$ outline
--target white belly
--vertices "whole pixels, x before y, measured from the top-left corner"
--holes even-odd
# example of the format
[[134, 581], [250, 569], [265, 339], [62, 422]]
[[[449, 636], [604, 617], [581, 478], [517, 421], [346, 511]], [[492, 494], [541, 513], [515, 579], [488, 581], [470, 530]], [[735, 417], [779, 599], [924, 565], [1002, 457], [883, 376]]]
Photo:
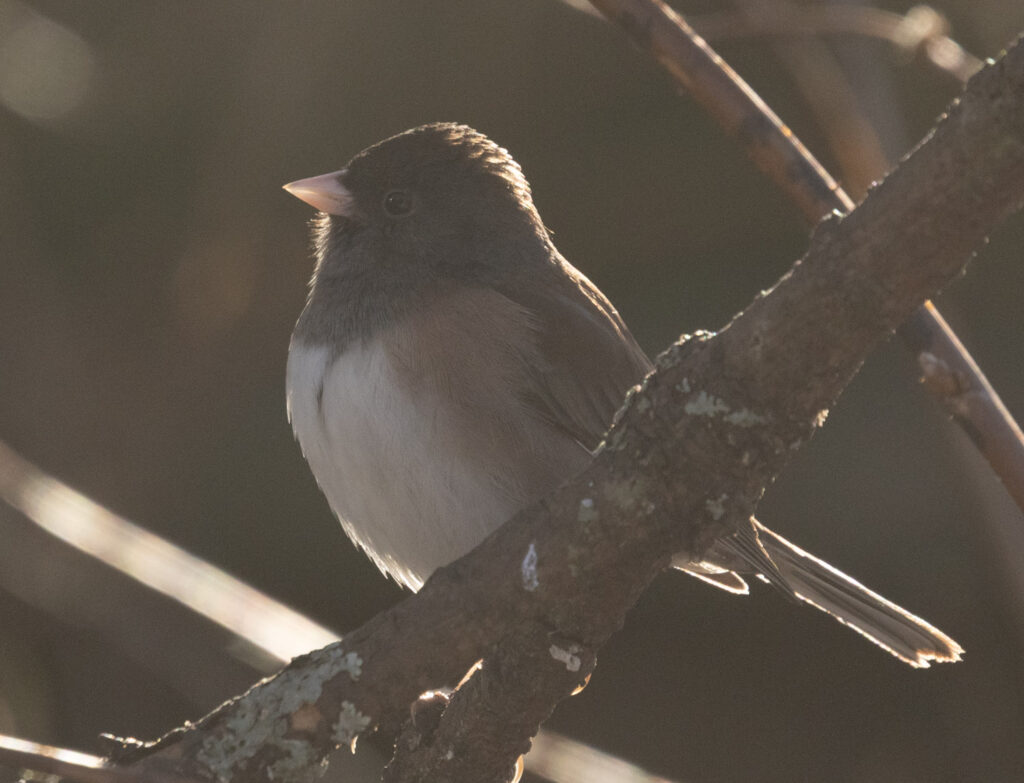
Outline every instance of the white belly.
[[447, 407], [420, 394], [414, 399], [397, 384], [394, 371], [379, 341], [351, 346], [332, 361], [330, 349], [293, 341], [289, 354], [287, 374], [288, 409], [294, 432], [316, 479], [349, 536], [362, 547], [382, 570], [415, 591], [432, 571], [467, 552], [516, 511], [518, 505], [495, 489], [493, 473], [485, 464], [465, 460], [451, 444], [450, 428], [455, 425], [445, 413]]

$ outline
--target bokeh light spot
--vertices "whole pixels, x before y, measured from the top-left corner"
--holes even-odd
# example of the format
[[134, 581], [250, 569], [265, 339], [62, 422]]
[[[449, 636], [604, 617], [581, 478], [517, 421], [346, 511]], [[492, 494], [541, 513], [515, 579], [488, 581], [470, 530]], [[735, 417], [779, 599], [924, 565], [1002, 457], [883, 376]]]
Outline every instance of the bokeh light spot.
[[21, 3], [0, 3], [0, 16], [15, 23], [2, 25], [7, 29], [0, 33], [0, 101], [8, 109], [33, 122], [44, 122], [58, 119], [79, 107], [89, 93], [95, 70], [95, 58], [88, 43], [73, 31], [42, 15]]

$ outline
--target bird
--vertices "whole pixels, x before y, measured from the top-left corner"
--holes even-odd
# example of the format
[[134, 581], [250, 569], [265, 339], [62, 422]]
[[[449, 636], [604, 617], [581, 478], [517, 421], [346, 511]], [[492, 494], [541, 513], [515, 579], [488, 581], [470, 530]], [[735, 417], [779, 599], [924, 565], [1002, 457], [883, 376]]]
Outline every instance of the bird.
[[[286, 376], [288, 417], [304, 457], [345, 532], [387, 576], [416, 592], [433, 571], [462, 556], [522, 508], [543, 497], [587, 466], [627, 394], [654, 366], [607, 297], [559, 253], [534, 204], [530, 184], [508, 151], [478, 131], [458, 123], [431, 123], [391, 136], [356, 154], [341, 170], [288, 183], [283, 188], [319, 211], [312, 221], [313, 276], [289, 345]], [[750, 575], [828, 613], [911, 666], [961, 659], [962, 646], [939, 630], [750, 518], [700, 557], [675, 556], [672, 565], [724, 590], [745, 595]]]

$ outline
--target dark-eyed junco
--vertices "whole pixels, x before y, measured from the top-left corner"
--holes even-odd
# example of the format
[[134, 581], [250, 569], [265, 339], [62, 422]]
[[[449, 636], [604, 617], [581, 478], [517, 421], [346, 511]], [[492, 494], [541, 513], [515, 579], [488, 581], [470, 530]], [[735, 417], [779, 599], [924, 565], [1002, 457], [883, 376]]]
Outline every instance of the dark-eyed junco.
[[[340, 171], [291, 183], [285, 189], [321, 211], [314, 224], [316, 264], [308, 299], [291, 338], [287, 374], [288, 409], [295, 434], [321, 488], [347, 533], [383, 571], [415, 591], [435, 569], [463, 555], [522, 507], [542, 497], [586, 465], [626, 394], [653, 366], [611, 304], [594, 285], [558, 253], [534, 206], [528, 182], [508, 152], [471, 128], [455, 124], [431, 124], [391, 137], [359, 153]], [[963, 649], [943, 633], [753, 521], [715, 545], [698, 562], [677, 558], [673, 565], [731, 592], [747, 592], [742, 574], [754, 574], [828, 612], [914, 667], [958, 658]]]

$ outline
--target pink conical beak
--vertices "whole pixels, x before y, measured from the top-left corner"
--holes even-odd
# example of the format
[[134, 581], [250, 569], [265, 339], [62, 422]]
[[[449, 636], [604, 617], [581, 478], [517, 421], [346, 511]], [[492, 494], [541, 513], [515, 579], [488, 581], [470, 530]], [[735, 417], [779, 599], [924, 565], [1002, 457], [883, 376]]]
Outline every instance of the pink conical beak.
[[295, 181], [282, 186], [287, 192], [325, 213], [347, 217], [352, 217], [355, 210], [354, 198], [349, 190], [342, 184], [341, 179], [345, 169], [339, 171]]

